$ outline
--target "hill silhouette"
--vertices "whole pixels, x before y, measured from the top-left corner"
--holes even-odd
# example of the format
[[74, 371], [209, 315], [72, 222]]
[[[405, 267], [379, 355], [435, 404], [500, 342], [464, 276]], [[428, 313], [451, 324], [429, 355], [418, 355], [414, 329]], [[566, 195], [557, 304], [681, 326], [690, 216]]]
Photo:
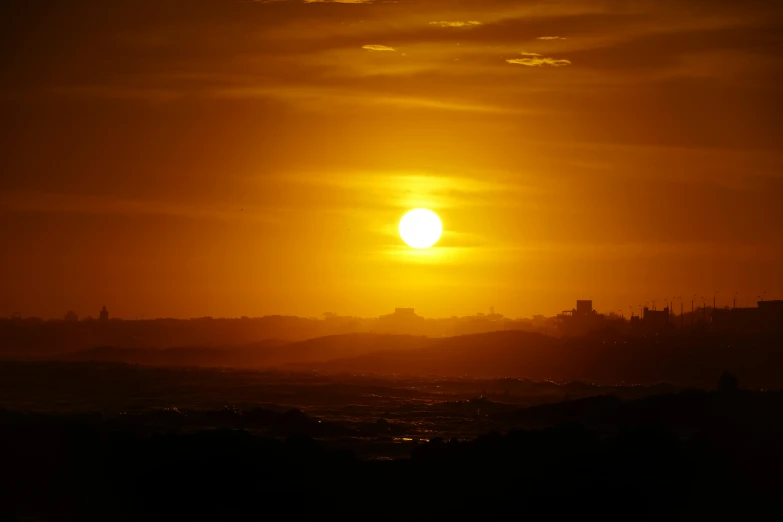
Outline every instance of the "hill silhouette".
[[667, 337], [631, 338], [619, 336], [610, 331], [577, 338], [556, 339], [536, 333], [516, 331], [503, 331], [430, 340], [421, 347], [408, 350], [390, 349], [315, 365], [299, 364], [298, 369], [315, 369], [326, 372], [400, 374], [431, 376], [466, 376], [486, 378], [512, 377], [565, 382], [580, 381], [604, 384], [655, 384], [663, 381], [685, 385], [712, 388], [726, 369], [743, 376], [743, 380], [748, 386], [771, 389], [783, 387], [783, 377], [777, 369], [783, 367], [782, 337], [778, 335], [684, 335]]
[[379, 352], [395, 352], [418, 349], [429, 345], [432, 341], [424, 337], [365, 333], [354, 333], [342, 335], [326, 336], [299, 342], [291, 343], [273, 339], [240, 346], [217, 347], [213, 346], [197, 347], [181, 347], [161, 349], [100, 347], [52, 357], [57, 360], [88, 362], [118, 362], [159, 366], [186, 366], [264, 368], [306, 363], [311, 365], [331, 360], [358, 357]]
[[519, 374], [514, 372], [536, 368], [541, 369], [546, 368], [546, 356], [557, 344], [556, 340], [539, 334], [515, 331], [460, 336], [442, 339], [429, 339], [419, 345], [406, 345], [406, 349], [393, 348], [347, 358], [332, 360], [318, 366], [319, 370], [352, 373], [391, 373], [415, 375], [469, 375], [477, 377], [499, 377]]
[[160, 349], [138, 348], [120, 348], [105, 346], [52, 357], [50, 359], [77, 362], [115, 362], [156, 366], [192, 366], [215, 367], [251, 367], [263, 365], [265, 354], [289, 343], [272, 339], [242, 346], [228, 347], [181, 347]]
[[80, 361], [105, 361], [164, 366], [206, 366], [254, 369], [280, 368], [292, 371], [317, 371], [331, 373], [359, 373], [427, 376], [495, 378], [509, 377], [564, 382], [581, 381], [609, 385], [672, 383], [687, 386], [713, 388], [724, 369], [743, 376], [744, 384], [756, 388], [770, 389], [783, 387], [783, 375], [777, 369], [783, 367], [783, 351], [778, 348], [783, 342], [782, 335], [720, 335], [691, 334], [657, 337], [623, 337], [611, 331], [596, 332], [587, 336], [571, 338], [553, 338], [537, 333], [518, 331], [495, 332], [443, 338], [371, 333], [355, 333], [322, 337], [291, 343], [272, 340], [238, 346], [217, 346], [162, 349], [100, 348], [50, 357], [57, 360]]
[[326, 336], [295, 343], [275, 348], [265, 355], [267, 364], [278, 365], [304, 363], [321, 363], [333, 360], [363, 357], [378, 353], [405, 353], [409, 351], [421, 350], [432, 345], [433, 341], [429, 338], [417, 336], [367, 333], [353, 333], [349, 334]]

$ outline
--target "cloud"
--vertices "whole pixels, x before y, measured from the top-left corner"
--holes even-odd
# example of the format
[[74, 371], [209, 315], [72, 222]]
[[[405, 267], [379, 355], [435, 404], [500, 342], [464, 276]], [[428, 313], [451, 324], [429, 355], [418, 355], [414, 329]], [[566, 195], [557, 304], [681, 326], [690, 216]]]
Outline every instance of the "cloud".
[[545, 66], [559, 67], [564, 66], [571, 65], [570, 60], [558, 59], [560, 60], [547, 57], [541, 58], [531, 58], [511, 59], [505, 60], [511, 64], [517, 64], [521, 65], [542, 67]]
[[476, 21], [433, 21], [428, 24], [441, 27], [475, 27], [473, 26], [483, 25], [482, 22]]
[[542, 37], [537, 37], [538, 40], [564, 40], [568, 38], [557, 36], [540, 36]]
[[361, 48], [372, 51], [395, 51], [397, 50], [393, 48], [388, 46], [382, 45], [365, 45]]
[[571, 65], [571, 61], [563, 59], [556, 59], [549, 57], [545, 57], [538, 53], [523, 52], [519, 54], [524, 57], [522, 58], [507, 59], [506, 62], [510, 64], [525, 65], [525, 66], [542, 67], [546, 66], [557, 67]]

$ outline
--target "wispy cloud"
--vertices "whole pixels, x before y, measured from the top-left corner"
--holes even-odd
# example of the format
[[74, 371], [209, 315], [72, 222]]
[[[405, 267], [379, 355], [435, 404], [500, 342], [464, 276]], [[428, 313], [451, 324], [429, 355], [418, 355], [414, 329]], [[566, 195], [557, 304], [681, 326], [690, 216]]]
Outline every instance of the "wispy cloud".
[[537, 37], [538, 40], [564, 40], [568, 38], [557, 36], [540, 36], [542, 37]]
[[506, 63], [536, 67], [543, 67], [547, 66], [556, 67], [571, 65], [571, 61], [564, 59], [557, 59], [549, 57], [545, 57], [538, 53], [522, 52], [520, 54], [523, 58], [506, 59]]
[[483, 25], [482, 22], [476, 21], [433, 21], [428, 24], [441, 27], [473, 27]]
[[365, 45], [361, 48], [372, 51], [395, 51], [397, 50], [393, 48], [388, 46], [382, 45], [376, 45], [372, 44], [374, 45]]

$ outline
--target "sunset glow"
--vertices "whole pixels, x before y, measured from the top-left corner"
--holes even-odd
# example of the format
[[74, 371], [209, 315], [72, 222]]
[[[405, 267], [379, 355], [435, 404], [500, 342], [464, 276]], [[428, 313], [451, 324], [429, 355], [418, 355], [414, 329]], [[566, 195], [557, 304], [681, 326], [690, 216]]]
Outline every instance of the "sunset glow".
[[[607, 310], [623, 310], [666, 295], [737, 295], [738, 302], [749, 306], [762, 292], [783, 296], [783, 217], [781, 80], [775, 2], [680, 2], [468, 0], [354, 1], [98, 2], [48, 2], [43, 13], [36, 2], [15, 1], [2, 44], [8, 50], [2, 91], [0, 213], [9, 227], [0, 237], [0, 314], [56, 318], [72, 308], [84, 316], [106, 302], [117, 317], [228, 317], [279, 314], [314, 316], [329, 311], [373, 318], [404, 302], [430, 317], [462, 316], [493, 305], [509, 317], [555, 316], [577, 294], [591, 297]], [[441, 240], [401, 241], [399, 226], [402, 215], [414, 208], [432, 208], [445, 222]]]
[[437, 243], [441, 236], [443, 230], [440, 218], [433, 212], [427, 209], [416, 209], [407, 213], [401, 220], [399, 226], [400, 235], [404, 242], [413, 248], [420, 249], [425, 249], [431, 247]]
[[672, 520], [766, 520], [779, 513], [783, 453], [783, 0], [3, 0], [0, 19], [0, 435], [0, 507], [15, 520], [226, 521], [289, 518], [307, 520]]

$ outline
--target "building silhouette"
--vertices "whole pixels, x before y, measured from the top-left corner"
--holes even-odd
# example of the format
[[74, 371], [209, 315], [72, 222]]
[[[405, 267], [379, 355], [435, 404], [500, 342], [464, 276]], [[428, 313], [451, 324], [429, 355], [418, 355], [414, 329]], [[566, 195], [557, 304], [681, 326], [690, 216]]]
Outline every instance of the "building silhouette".
[[378, 318], [377, 327], [377, 331], [381, 333], [418, 335], [425, 334], [425, 319], [415, 313], [415, 308], [395, 308], [394, 314], [383, 315]]
[[109, 317], [109, 313], [105, 305], [104, 305], [100, 312], [99, 316], [99, 320], [102, 321], [108, 321]]
[[592, 300], [577, 300], [576, 304], [576, 308], [572, 315], [576, 316], [587, 317], [594, 313]]
[[667, 307], [662, 310], [652, 310], [644, 306], [642, 320], [642, 327], [649, 333], [659, 333], [671, 328], [669, 308]]
[[566, 310], [556, 316], [560, 322], [560, 331], [566, 335], [583, 335], [592, 331], [599, 330], [605, 326], [605, 316], [597, 313], [593, 308], [593, 304], [592, 300], [577, 300], [575, 309], [570, 310]]
[[712, 313], [712, 329], [717, 332], [732, 333], [776, 333], [783, 332], [783, 300], [775, 300], [771, 301], [759, 301], [756, 308], [715, 309]]

